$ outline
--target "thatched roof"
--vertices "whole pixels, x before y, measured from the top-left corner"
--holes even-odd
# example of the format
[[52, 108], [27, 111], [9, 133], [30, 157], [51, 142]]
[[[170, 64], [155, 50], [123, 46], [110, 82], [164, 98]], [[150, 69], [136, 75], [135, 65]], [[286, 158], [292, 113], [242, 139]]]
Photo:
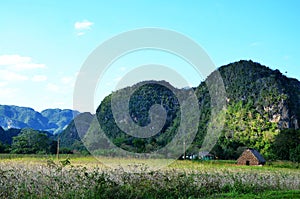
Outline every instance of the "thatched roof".
[[266, 161], [262, 155], [256, 150], [251, 148], [247, 149], [250, 150], [255, 157], [257, 158], [260, 163], [265, 163]]

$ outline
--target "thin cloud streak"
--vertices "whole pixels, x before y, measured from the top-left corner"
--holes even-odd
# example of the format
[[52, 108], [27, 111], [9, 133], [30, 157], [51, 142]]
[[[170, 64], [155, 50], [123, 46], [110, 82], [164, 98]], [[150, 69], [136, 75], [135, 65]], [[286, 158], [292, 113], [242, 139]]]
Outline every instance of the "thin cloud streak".
[[90, 29], [91, 27], [94, 23], [86, 20], [82, 21], [75, 22], [74, 27], [76, 30], [81, 30]]
[[94, 23], [87, 20], [83, 20], [85, 21], [79, 21], [75, 22], [74, 27], [77, 32], [76, 34], [78, 37], [82, 36], [86, 34], [86, 31], [89, 31], [94, 24]]

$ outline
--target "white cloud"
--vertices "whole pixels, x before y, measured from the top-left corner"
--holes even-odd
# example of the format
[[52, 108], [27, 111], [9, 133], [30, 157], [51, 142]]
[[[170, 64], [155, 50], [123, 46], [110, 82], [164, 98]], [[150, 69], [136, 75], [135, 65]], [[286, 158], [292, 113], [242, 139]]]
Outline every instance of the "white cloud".
[[47, 67], [43, 64], [34, 63], [31, 57], [27, 57], [14, 54], [12, 55], [1, 55], [0, 58], [0, 66], [4, 66], [6, 68], [10, 70], [18, 71], [25, 70], [29, 70], [41, 68], [43, 68]]
[[48, 79], [47, 76], [43, 75], [34, 75], [31, 80], [35, 82], [39, 82], [46, 81]]
[[1, 88], [0, 97], [2, 99], [12, 99], [16, 97], [18, 95], [19, 89], [15, 88]]
[[0, 82], [0, 87], [3, 87], [7, 85], [9, 83], [5, 82]]
[[77, 33], [77, 36], [82, 36], [86, 33], [84, 32], [81, 32]]
[[6, 70], [0, 70], [0, 80], [11, 81], [24, 81], [30, 79], [26, 76], [12, 71]]
[[74, 27], [76, 30], [90, 29], [91, 27], [94, 23], [86, 20], [82, 21], [75, 22]]
[[[34, 63], [32, 58], [27, 56], [23, 56], [15, 54], [3, 54], [5, 55], [0, 55], [0, 80], [10, 82], [31, 80], [34, 81], [44, 81], [48, 79], [44, 76], [31, 74], [33, 70], [38, 69], [42, 69], [46, 68], [45, 64], [35, 63]], [[27, 77], [29, 74], [33, 76], [32, 78]]]
[[74, 78], [72, 77], [62, 77], [61, 80], [62, 83], [65, 84], [69, 84], [73, 82], [74, 80]]
[[87, 20], [83, 20], [85, 21], [79, 21], [75, 22], [74, 27], [77, 32], [76, 35], [78, 36], [82, 36], [86, 34], [86, 31], [90, 30], [94, 23]]
[[10, 65], [14, 65], [18, 64], [31, 62], [33, 60], [29, 57], [25, 57], [18, 55], [1, 55], [0, 58], [0, 65], [5, 66]]
[[17, 64], [10, 67], [11, 69], [19, 71], [24, 70], [40, 69], [42, 69], [46, 67], [44, 64], [27, 63], [21, 63], [23, 64]]
[[54, 92], [59, 92], [60, 89], [58, 85], [52, 83], [48, 83], [47, 86], [47, 90]]

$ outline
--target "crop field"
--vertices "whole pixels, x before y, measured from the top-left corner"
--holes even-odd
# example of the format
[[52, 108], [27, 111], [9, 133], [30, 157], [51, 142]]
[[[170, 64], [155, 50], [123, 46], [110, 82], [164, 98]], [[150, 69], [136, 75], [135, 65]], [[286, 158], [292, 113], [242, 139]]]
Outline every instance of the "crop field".
[[[208, 161], [204, 162], [196, 161], [173, 161], [164, 159], [150, 160], [143, 160], [131, 158], [111, 158], [103, 157], [95, 158], [90, 156], [62, 155], [58, 161], [54, 156], [4, 155], [0, 155], [0, 198], [300, 198], [300, 172], [299, 165], [288, 162], [276, 162], [270, 163], [264, 166], [237, 166], [234, 161]], [[170, 161], [167, 167], [156, 168], [156, 166], [166, 162]]]

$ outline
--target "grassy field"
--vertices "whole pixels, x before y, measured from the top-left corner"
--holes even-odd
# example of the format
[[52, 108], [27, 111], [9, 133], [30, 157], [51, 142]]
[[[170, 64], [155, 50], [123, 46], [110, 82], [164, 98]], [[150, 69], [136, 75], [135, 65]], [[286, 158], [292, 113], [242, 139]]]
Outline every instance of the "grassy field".
[[[89, 156], [61, 155], [58, 161], [55, 156], [23, 155], [14, 155], [4, 154], [0, 156], [0, 198], [300, 198], [300, 172], [299, 165], [288, 162], [274, 162], [268, 165], [262, 167], [258, 166], [251, 167], [247, 166], [237, 166], [234, 161], [208, 161], [204, 162], [194, 161], [173, 161], [165, 159], [147, 160], [143, 160], [131, 158], [112, 158], [102, 157], [96, 158]], [[160, 167], [156, 165], [165, 165], [166, 161], [169, 165], [166, 167]]]

